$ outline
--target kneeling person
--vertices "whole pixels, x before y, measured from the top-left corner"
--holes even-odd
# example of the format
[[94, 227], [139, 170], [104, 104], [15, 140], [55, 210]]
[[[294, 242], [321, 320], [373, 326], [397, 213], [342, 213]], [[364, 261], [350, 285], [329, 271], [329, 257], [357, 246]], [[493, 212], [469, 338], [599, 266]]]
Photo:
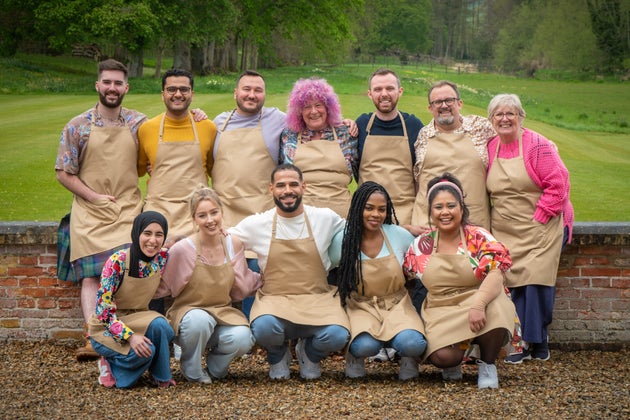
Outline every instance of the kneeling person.
[[291, 164], [282, 164], [273, 171], [269, 188], [275, 203], [275, 208], [246, 218], [228, 231], [242, 239], [246, 248], [257, 253], [265, 284], [258, 290], [250, 315], [252, 331], [258, 343], [267, 351], [270, 368], [269, 376], [273, 379], [289, 379], [291, 355], [288, 345], [289, 340], [299, 339], [296, 349], [300, 367], [300, 377], [307, 379], [315, 379], [321, 376], [320, 363], [329, 353], [341, 350], [347, 343], [349, 336], [349, 321], [335, 294], [337, 289], [327, 283], [327, 272], [330, 267], [328, 252], [333, 236], [344, 229], [344, 220], [330, 209], [303, 206], [302, 197], [306, 187], [300, 169]]
[[[222, 229], [222, 206], [218, 195], [210, 188], [201, 185], [192, 194], [190, 208], [196, 232], [190, 236], [176, 243], [169, 251], [169, 262], [166, 266], [163, 276], [164, 281], [157, 294], [159, 298], [170, 294], [175, 300], [166, 315], [177, 334], [175, 341], [182, 347], [181, 364], [182, 375], [191, 382], [211, 383], [213, 378], [222, 378], [227, 375], [229, 365], [233, 359], [247, 353], [255, 343], [247, 319], [242, 312], [232, 306], [232, 302], [241, 300], [255, 291], [261, 285], [260, 274], [253, 272], [247, 268], [243, 245], [239, 239], [231, 235], [224, 236]], [[202, 367], [202, 358], [207, 348], [206, 369]]]

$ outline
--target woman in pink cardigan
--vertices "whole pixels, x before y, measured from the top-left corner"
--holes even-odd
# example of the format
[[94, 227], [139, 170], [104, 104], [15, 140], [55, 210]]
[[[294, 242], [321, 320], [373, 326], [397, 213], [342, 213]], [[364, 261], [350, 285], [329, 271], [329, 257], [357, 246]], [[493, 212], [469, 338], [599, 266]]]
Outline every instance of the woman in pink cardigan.
[[511, 94], [500, 94], [493, 98], [488, 107], [488, 116], [497, 134], [488, 144], [489, 161], [486, 184], [492, 202], [491, 221], [491, 233], [509, 248], [513, 261], [512, 269], [506, 273], [506, 283], [509, 288], [521, 322], [523, 343], [522, 352], [510, 354], [504, 362], [518, 364], [525, 360], [549, 360], [547, 328], [551, 322], [554, 303], [556, 278], [561, 250], [566, 243], [570, 242], [573, 222], [573, 210], [569, 197], [570, 186], [568, 170], [563, 163], [554, 144], [541, 135], [522, 126], [526, 114], [517, 95]]

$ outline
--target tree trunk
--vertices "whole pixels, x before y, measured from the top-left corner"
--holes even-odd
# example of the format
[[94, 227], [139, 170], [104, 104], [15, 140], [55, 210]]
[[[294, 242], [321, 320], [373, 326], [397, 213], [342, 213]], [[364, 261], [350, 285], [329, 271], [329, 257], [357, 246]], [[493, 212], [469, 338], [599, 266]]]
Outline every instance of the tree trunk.
[[128, 67], [129, 77], [138, 77], [138, 78], [143, 76], [143, 49], [138, 49], [140, 50], [130, 53], [130, 61]]
[[161, 72], [163, 55], [165, 47], [166, 41], [164, 38], [160, 38], [158, 44], [156, 62], [155, 73], [154, 77], [157, 79], [161, 78]]
[[174, 42], [174, 49], [173, 68], [178, 68], [190, 71], [192, 70], [191, 55], [190, 42], [183, 40], [179, 40]]

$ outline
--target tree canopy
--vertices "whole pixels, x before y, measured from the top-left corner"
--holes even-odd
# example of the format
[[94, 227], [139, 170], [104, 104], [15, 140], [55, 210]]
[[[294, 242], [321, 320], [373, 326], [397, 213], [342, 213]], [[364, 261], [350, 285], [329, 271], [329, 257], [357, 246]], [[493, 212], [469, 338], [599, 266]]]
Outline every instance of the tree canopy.
[[542, 68], [591, 72], [628, 72], [630, 65], [630, 0], [320, 0], [316, 2], [302, 0], [82, 0], [0, 0], [0, 56], [11, 56], [21, 51], [55, 54], [69, 53], [86, 47], [99, 57], [108, 56], [117, 58], [129, 64], [131, 75], [141, 75], [145, 54], [156, 58], [158, 75], [163, 54], [174, 57], [174, 65], [190, 69], [200, 74], [313, 62], [373, 61], [380, 56], [396, 56], [403, 62], [421, 58], [444, 62], [465, 60], [491, 66], [504, 71], [532, 74]]

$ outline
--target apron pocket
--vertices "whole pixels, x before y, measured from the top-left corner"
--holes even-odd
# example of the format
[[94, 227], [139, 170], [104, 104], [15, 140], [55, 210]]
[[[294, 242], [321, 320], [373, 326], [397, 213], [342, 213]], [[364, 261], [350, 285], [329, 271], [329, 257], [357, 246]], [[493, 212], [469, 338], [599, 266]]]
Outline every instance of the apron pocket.
[[109, 224], [118, 221], [120, 215], [122, 210], [118, 203], [112, 201], [107, 199], [100, 199], [95, 202], [89, 202], [80, 198], [78, 198], [88, 216], [96, 219], [105, 224]]

